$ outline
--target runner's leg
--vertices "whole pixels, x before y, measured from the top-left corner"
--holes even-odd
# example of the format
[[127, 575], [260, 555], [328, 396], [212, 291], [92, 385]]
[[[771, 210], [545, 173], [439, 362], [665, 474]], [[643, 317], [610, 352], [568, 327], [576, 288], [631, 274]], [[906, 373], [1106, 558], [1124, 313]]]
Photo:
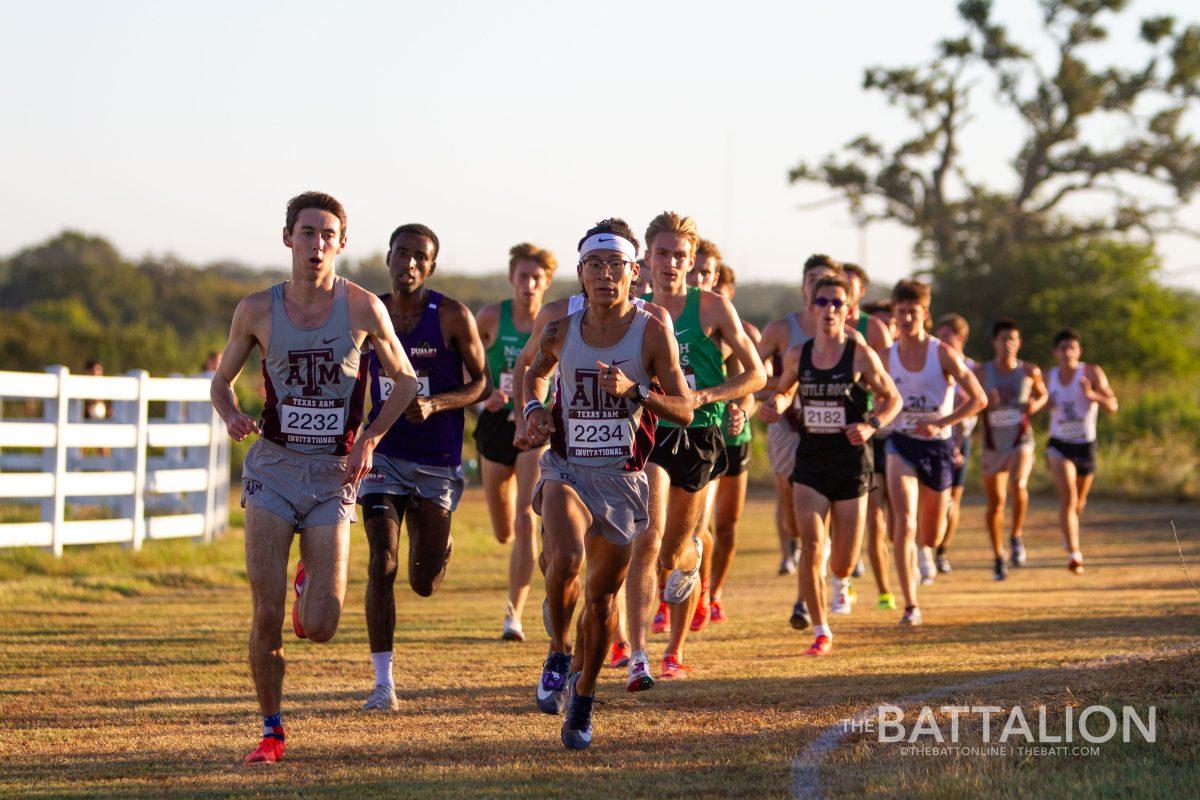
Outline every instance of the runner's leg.
[[1060, 507], [1059, 512], [1060, 524], [1063, 535], [1064, 545], [1068, 552], [1076, 552], [1079, 546], [1078, 525], [1078, 489], [1076, 467], [1070, 460], [1051, 453], [1047, 458], [1059, 498]]
[[512, 540], [514, 535], [514, 518], [519, 507], [517, 501], [516, 468], [480, 457], [481, 474], [489, 516], [496, 539], [500, 544], [506, 544]]
[[285, 664], [281, 631], [284, 619], [288, 585], [287, 566], [293, 534], [291, 523], [261, 508], [250, 506], [245, 509], [245, 548], [247, 575], [252, 597], [252, 622], [249, 641], [249, 662], [261, 714], [266, 717], [279, 713]]
[[587, 570], [585, 581], [585, 605], [580, 617], [584, 620], [580, 648], [582, 673], [576, 683], [576, 692], [587, 696], [595, 693], [597, 677], [612, 639], [616, 623], [617, 593], [625, 578], [631, 556], [631, 545], [616, 545], [600, 535], [586, 536]]
[[419, 596], [428, 597], [435, 593], [443, 580], [452, 552], [451, 525], [452, 513], [435, 502], [412, 495], [409, 501], [405, 517], [409, 540], [408, 575], [411, 588]]
[[[795, 517], [792, 487], [789, 475], [772, 474], [776, 492], [776, 523], [781, 553], [782, 563], [790, 561], [793, 557], [798, 535], [797, 523]], [[781, 575], [785, 572], [781, 568]]]
[[537, 560], [537, 548], [534, 535], [535, 525], [534, 513], [532, 509], [532, 496], [540, 474], [539, 461], [542, 450], [518, 453], [515, 467], [517, 482], [515, 516], [514, 520], [515, 538], [510, 556], [509, 575], [509, 601], [513, 607], [516, 619], [520, 620], [528, 594], [533, 573]]
[[872, 569], [879, 594], [891, 594], [887, 551], [890, 509], [888, 501], [886, 480], [882, 480], [879, 474], [875, 473], [875, 484], [868, 495], [868, 505], [867, 528], [869, 540], [868, 548]]
[[300, 606], [301, 624], [309, 640], [316, 642], [329, 641], [337, 631], [345, 596], [349, 555], [350, 521], [346, 520], [337, 524], [308, 527], [299, 532], [301, 557], [304, 562], [306, 578]]
[[918, 605], [916, 592], [917, 578], [915, 569], [918, 497], [918, 482], [914, 471], [899, 456], [889, 453], [887, 467], [888, 493], [892, 510], [894, 558], [906, 608]]
[[[365, 606], [368, 637], [372, 653], [389, 653], [393, 651], [395, 620], [394, 584], [398, 569], [399, 523], [403, 516], [408, 496], [375, 494], [363, 498], [364, 523], [369, 549]], [[388, 510], [381, 509], [374, 506], [386, 506]]]
[[579, 577], [584, 557], [584, 533], [592, 526], [592, 515], [574, 489], [558, 481], [545, 481], [542, 491], [543, 543], [546, 565], [545, 581], [553, 634], [550, 647], [552, 652], [569, 654], [573, 651], [569, 637], [571, 621], [580, 592]]
[[[1002, 544], [1002, 525], [1009, 474], [1006, 470], [993, 473], [983, 473], [983, 482], [987, 501], [986, 520], [995, 559], [1004, 559]], [[1014, 513], [1016, 501], [1014, 496]]]
[[811, 487], [801, 484], [793, 484], [794, 516], [801, 539], [800, 561], [798, 574], [801, 599], [806, 603], [814, 625], [827, 625], [826, 588], [821, 569], [827, 535], [826, 521], [830, 506], [828, 499]]
[[1028, 482], [1034, 465], [1034, 450], [1030, 447], [1017, 448], [1017, 453], [1012, 456], [1012, 469], [1010, 473], [1012, 504], [1012, 537], [1016, 539], [1021, 537], [1029, 502]]
[[657, 576], [658, 564], [666, 517], [666, 499], [669, 487], [669, 478], [666, 472], [656, 464], [647, 463], [645, 469], [649, 484], [648, 525], [645, 531], [635, 539], [626, 589], [627, 621], [632, 648], [635, 653], [647, 651], [647, 634], [650, 618], [660, 598]]
[[737, 528], [744, 509], [749, 475], [747, 470], [732, 477], [722, 477], [718, 482], [715, 505], [715, 538], [713, 550], [711, 596], [714, 601], [720, 600], [722, 588], [729, 570], [736, 547]]

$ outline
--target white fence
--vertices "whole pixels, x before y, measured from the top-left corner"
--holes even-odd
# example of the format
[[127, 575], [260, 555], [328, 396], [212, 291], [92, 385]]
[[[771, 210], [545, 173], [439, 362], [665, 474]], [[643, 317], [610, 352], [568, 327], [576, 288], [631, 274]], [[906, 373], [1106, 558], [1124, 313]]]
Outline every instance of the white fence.
[[[229, 481], [229, 441], [224, 423], [210, 405], [208, 377], [151, 378], [145, 371], [133, 371], [124, 376], [72, 375], [66, 367], [54, 366], [41, 373], [0, 372], [0, 505], [30, 503], [40, 508], [39, 521], [0, 523], [0, 547], [31, 546], [49, 548], [58, 556], [67, 544], [123, 543], [139, 550], [146, 539], [193, 537], [207, 541], [228, 527]], [[84, 500], [88, 506], [107, 506], [112, 518], [67, 520], [68, 498]], [[106, 419], [84, 419], [84, 401], [104, 401], [111, 410]], [[40, 401], [41, 416], [13, 414], [19, 404], [35, 412]]]

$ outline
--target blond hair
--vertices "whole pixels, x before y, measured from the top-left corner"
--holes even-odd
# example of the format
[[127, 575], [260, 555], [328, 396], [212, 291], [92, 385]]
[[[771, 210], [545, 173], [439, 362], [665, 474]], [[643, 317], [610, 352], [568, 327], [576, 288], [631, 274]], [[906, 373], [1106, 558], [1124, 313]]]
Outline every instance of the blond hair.
[[557, 260], [552, 252], [527, 242], [523, 242], [512, 247], [509, 252], [510, 258], [508, 268], [508, 273], [510, 277], [514, 274], [517, 263], [522, 260], [530, 260], [535, 262], [546, 272], [548, 276], [552, 276], [557, 266]]
[[696, 255], [700, 242], [698, 228], [694, 219], [669, 211], [665, 211], [653, 219], [648, 226], [645, 238], [648, 251], [652, 249], [655, 236], [661, 233], [669, 233], [681, 235], [690, 243], [692, 254]]

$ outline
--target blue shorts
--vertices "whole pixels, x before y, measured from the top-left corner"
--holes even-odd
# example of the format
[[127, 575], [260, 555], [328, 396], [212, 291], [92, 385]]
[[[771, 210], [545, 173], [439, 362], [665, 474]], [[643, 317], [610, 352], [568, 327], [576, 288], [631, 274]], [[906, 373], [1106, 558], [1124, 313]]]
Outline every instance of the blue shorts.
[[952, 487], [958, 488], [964, 486], [971, 450], [971, 441], [968, 437], [961, 445], [962, 465], [952, 465]]
[[951, 440], [921, 440], [899, 433], [893, 433], [887, 440], [887, 452], [897, 456], [916, 473], [916, 477], [921, 484], [935, 491], [945, 491], [953, 485], [954, 445]]

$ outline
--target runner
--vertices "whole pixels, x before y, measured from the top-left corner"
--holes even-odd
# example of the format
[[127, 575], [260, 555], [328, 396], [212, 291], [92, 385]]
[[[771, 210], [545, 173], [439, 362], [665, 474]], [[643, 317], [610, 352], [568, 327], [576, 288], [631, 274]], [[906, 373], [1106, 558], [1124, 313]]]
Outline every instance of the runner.
[[[485, 356], [473, 316], [464, 305], [426, 286], [435, 270], [440, 244], [434, 232], [422, 224], [404, 224], [390, 236], [387, 260], [393, 291], [381, 297], [418, 378], [419, 392], [379, 445], [373, 470], [363, 481], [359, 495], [370, 552], [365, 600], [367, 628], [375, 679], [362, 710], [397, 711], [392, 671], [395, 612], [394, 584], [398, 568], [400, 525], [403, 519], [409, 536], [407, 573], [410, 586], [421, 597], [431, 596], [439, 588], [452, 552], [451, 521], [463, 489], [461, 459], [465, 407], [482, 399], [487, 391]], [[390, 380], [379, 374], [379, 359], [370, 360], [372, 419], [392, 389]]]
[[[886, 439], [888, 430], [877, 430], [871, 438], [874, 470], [879, 477], [873, 480], [868, 496], [867, 525], [868, 552], [878, 592], [877, 608], [892, 610], [897, 606], [890, 587], [890, 577], [888, 573], [889, 509], [886, 490]], [[851, 286], [852, 306], [848, 320], [882, 360], [885, 356], [894, 339], [890, 324], [866, 309], [862, 302], [870, 282], [866, 270], [857, 264], [846, 263], [842, 266]], [[861, 558], [851, 576], [860, 577], [863, 573]]]
[[[894, 557], [906, 604], [901, 624], [918, 625], [922, 622], [913, 572], [917, 537], [922, 545], [936, 548], [943, 533], [954, 462], [952, 427], [983, 409], [987, 403], [979, 383], [956, 351], [928, 334], [930, 286], [910, 280], [900, 280], [892, 291], [893, 308], [899, 335], [888, 356], [888, 370], [904, 403], [887, 445], [889, 493], [894, 523]], [[954, 405], [954, 383], [961, 382], [966, 392], [963, 401]]]
[[[827, 605], [833, 613], [850, 613], [849, 579], [857, 559], [866, 516], [868, 491], [872, 481], [872, 449], [867, 443], [873, 434], [900, 411], [900, 397], [874, 349], [862, 345], [846, 330], [852, 290], [844, 276], [822, 278], [816, 283], [809, 311], [819, 321], [815, 338], [785, 354], [783, 370], [774, 392], [763, 405], [764, 419], [779, 418], [796, 388], [803, 427], [792, 477], [796, 517], [802, 535], [800, 584], [814, 622], [816, 638], [804, 655], [823, 656], [831, 652], [832, 632], [827, 622]], [[834, 603], [829, 603], [821, 565], [828, 540], [832, 543], [829, 568], [833, 574]], [[868, 413], [868, 391], [875, 401], [877, 413]]]
[[[691, 424], [683, 428], [669, 421], [660, 421], [646, 471], [652, 496], [666, 501], [651, 503], [650, 532], [637, 549], [661, 548], [657, 560], [660, 571], [670, 574], [662, 582], [660, 615], [669, 617], [670, 636], [659, 675], [666, 679], [687, 677], [682, 648], [700, 595], [698, 588], [703, 547], [697, 535], [710, 481], [724, 473], [726, 461], [722, 428], [725, 402], [761, 389], [766, 380], [762, 364], [731, 303], [719, 294], [687, 286], [686, 277], [694, 262], [699, 239], [694, 219], [666, 211], [652, 220], [646, 232], [647, 258], [652, 270], [653, 295], [647, 298], [671, 313], [681, 361], [696, 409]], [[636, 594], [645, 602], [647, 585], [652, 585], [653, 573], [635, 571], [639, 592], [635, 593], [631, 577], [629, 618], [634, 651], [629, 663], [629, 689], [648, 688], [643, 677], [649, 677], [644, 639], [638, 640], [639, 629], [653, 604], [653, 599], [635, 612], [633, 602]], [[740, 372], [727, 380], [725, 374], [725, 347], [740, 364]]]
[[[299, 531], [301, 558], [294, 582], [293, 629], [298, 637], [325, 643], [336, 633], [345, 594], [350, 528], [357, 484], [371, 469], [375, 446], [416, 394], [417, 382], [383, 304], [372, 294], [334, 274], [334, 260], [346, 245], [346, 214], [339, 201], [324, 193], [306, 192], [289, 200], [282, 242], [292, 251], [291, 279], [243, 298], [234, 312], [230, 335], [212, 380], [211, 399], [236, 442], [253, 433], [261, 435], [246, 454], [242, 478], [247, 572], [253, 606], [249, 650], [250, 667], [263, 720], [262, 739], [244, 763], [275, 763], [283, 758], [285, 735], [281, 717], [282, 682], [285, 662], [282, 640], [288, 561], [293, 535]], [[358, 436], [366, 379], [359, 348], [369, 339], [395, 388], [373, 421]], [[266, 395], [260, 424], [241, 412], [232, 387], [255, 345], [261, 351]]]
[[528, 339], [557, 265], [553, 253], [523, 242], [511, 248], [508, 272], [514, 298], [484, 306], [477, 315], [480, 337], [484, 343], [493, 390], [477, 420], [474, 437], [480, 455], [482, 476], [493, 532], [501, 545], [513, 541], [508, 574], [508, 601], [501, 635], [504, 640], [525, 641], [521, 618], [537, 558], [534, 537], [534, 515], [530, 505], [533, 489], [539, 476], [538, 461], [540, 450], [520, 451], [515, 446], [513, 367]]
[[[717, 483], [714, 514], [715, 541], [712, 554], [710, 618], [715, 624], [728, 620], [728, 613], [723, 606], [722, 589], [736, 549], [737, 529], [744, 507], [748, 483], [752, 432], [749, 420], [756, 410], [755, 396], [751, 394], [738, 401], [729, 401], [724, 424], [724, 432], [728, 467]], [[715, 291], [733, 301], [736, 290], [736, 277], [733, 268], [722, 262], [719, 267]], [[741, 325], [757, 348], [762, 334], [755, 325], [743, 320]], [[726, 360], [727, 373], [733, 367], [730, 359]]]
[[[533, 497], [533, 509], [542, 516], [552, 640], [537, 691], [538, 708], [549, 714], [568, 710], [561, 731], [563, 745], [572, 750], [590, 746], [596, 680], [614, 625], [616, 595], [629, 566], [633, 542], [643, 535], [648, 523], [648, 483], [644, 470], [656, 416], [687, 425], [692, 416], [691, 400], [669, 330], [644, 310], [633, 306], [628, 295], [639, 245], [625, 222], [610, 218], [588, 231], [579, 245], [579, 275], [590, 301], [588, 307], [547, 325], [538, 342], [539, 349], [524, 377], [523, 395], [532, 398], [523, 409], [528, 421], [526, 435], [533, 446], [552, 445], [542, 456], [542, 474]], [[570, 617], [586, 552], [585, 604], [578, 671], [571, 671]], [[547, 410], [539, 400], [555, 363], [560, 364], [553, 411]], [[662, 392], [651, 392], [651, 381], [656, 380]]]
[[[767, 426], [767, 452], [776, 489], [776, 522], [781, 552], [779, 575], [794, 574], [799, 560], [799, 546], [790, 478], [795, 466], [795, 457], [800, 425], [793, 409], [789, 409], [781, 419]], [[802, 277], [805, 304], [801, 312], [793, 312], [783, 319], [770, 322], [764, 327], [757, 351], [765, 363], [770, 363], [775, 377], [781, 375], [783, 358], [787, 351], [811, 339], [815, 332], [815, 322], [809, 315], [813, 287], [820, 278], [843, 274], [841, 264], [825, 255], [815, 254], [805, 261]], [[802, 591], [798, 590], [799, 595], [789, 621], [793, 628], [800, 630], [809, 627], [810, 619]], [[765, 391], [758, 394], [760, 401], [774, 390], [774, 377]]]
[[1022, 537], [1022, 528], [1028, 505], [1028, 480], [1034, 464], [1034, 439], [1030, 418], [1046, 404], [1049, 397], [1039, 366], [1018, 359], [1022, 338], [1018, 324], [1012, 318], [1002, 318], [993, 324], [992, 335], [994, 358], [977, 367], [975, 373], [988, 398], [988, 409], [982, 416], [984, 445], [981, 455], [981, 465], [987, 501], [986, 519], [993, 547], [995, 580], [1004, 580], [1008, 574], [1001, 542], [1006, 491], [1012, 493], [1012, 532], [1010, 542], [1011, 562], [1014, 567], [1022, 566], [1027, 559]]
[[1057, 334], [1054, 340], [1054, 354], [1057, 365], [1051, 369], [1047, 380], [1051, 415], [1047, 457], [1060, 501], [1060, 522], [1069, 556], [1068, 569], [1079, 575], [1084, 570], [1079, 539], [1079, 524], [1094, 477], [1098, 408], [1112, 415], [1118, 411], [1118, 402], [1103, 370], [1095, 364], [1087, 364], [1080, 361], [1082, 351], [1080, 336], [1069, 327]]
[[[936, 551], [924, 546], [918, 547], [918, 562], [922, 585], [932, 585], [937, 573], [949, 574], [952, 570], [947, 553], [960, 521], [962, 499], [970, 456], [971, 436], [978, 423], [978, 416], [972, 416], [953, 426], [951, 438], [954, 446], [951, 490], [947, 506], [947, 515], [945, 532]], [[960, 314], [950, 313], [940, 317], [935, 325], [935, 336], [962, 356], [969, 370], [975, 371], [979, 364], [964, 354], [970, 330], [968, 322]], [[965, 396], [962, 383], [955, 383], [955, 405], [962, 403]]]

